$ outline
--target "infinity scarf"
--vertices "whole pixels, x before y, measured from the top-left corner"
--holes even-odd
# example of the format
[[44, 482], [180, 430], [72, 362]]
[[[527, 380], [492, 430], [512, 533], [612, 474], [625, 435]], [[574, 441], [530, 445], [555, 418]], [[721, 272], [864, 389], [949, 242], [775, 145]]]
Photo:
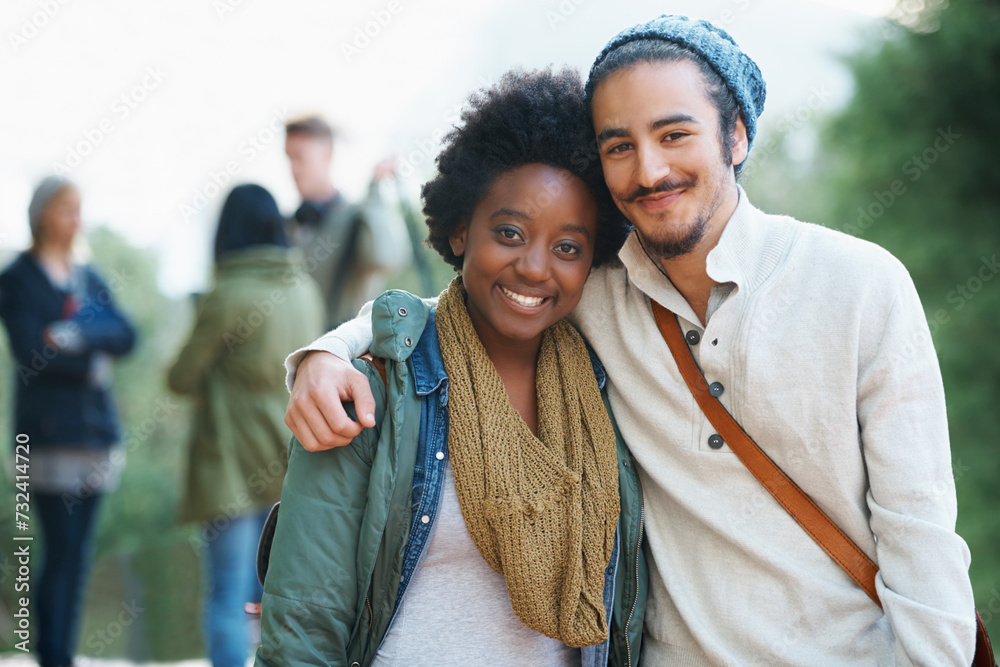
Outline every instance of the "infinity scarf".
[[458, 499], [467, 530], [482, 557], [493, 570], [504, 576], [513, 611], [525, 626], [574, 648], [601, 643], [609, 636], [603, 597], [606, 568], [610, 561], [619, 513], [618, 476], [615, 434], [600, 394], [590, 358], [579, 332], [562, 320], [544, 331], [536, 369], [538, 434], [536, 438], [510, 402], [503, 383], [477, 335], [467, 311], [463, 284], [458, 276], [439, 299], [436, 320], [441, 352], [449, 380], [449, 449]]

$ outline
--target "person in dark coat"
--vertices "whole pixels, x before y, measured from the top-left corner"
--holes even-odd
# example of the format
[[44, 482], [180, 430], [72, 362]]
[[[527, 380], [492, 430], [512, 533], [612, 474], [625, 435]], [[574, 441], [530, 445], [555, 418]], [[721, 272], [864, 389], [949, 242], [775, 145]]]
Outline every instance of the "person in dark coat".
[[119, 425], [111, 387], [111, 359], [130, 352], [136, 340], [134, 328], [114, 304], [114, 289], [104, 282], [93, 268], [73, 261], [72, 246], [80, 227], [81, 196], [77, 187], [63, 177], [49, 176], [37, 186], [28, 209], [33, 244], [0, 275], [0, 315], [6, 327], [15, 364], [15, 429], [18, 443], [27, 444], [30, 470], [29, 492], [33, 515], [39, 517], [46, 547], [39, 578], [31, 584], [36, 616], [36, 649], [41, 667], [71, 665], [77, 638], [87, 575], [91, 564], [93, 535], [102, 494], [116, 487], [125, 455], [114, 446], [119, 442]]

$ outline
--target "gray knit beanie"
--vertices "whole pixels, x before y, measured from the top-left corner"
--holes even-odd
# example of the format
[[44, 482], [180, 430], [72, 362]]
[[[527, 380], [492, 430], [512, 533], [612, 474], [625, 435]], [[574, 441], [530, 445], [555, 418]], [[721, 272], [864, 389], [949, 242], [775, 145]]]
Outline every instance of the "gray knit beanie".
[[597, 58], [591, 69], [585, 89], [586, 97], [589, 101], [593, 93], [593, 79], [594, 71], [610, 52], [629, 42], [642, 39], [659, 39], [675, 43], [691, 50], [704, 59], [723, 79], [738, 103], [747, 132], [748, 141], [751, 147], [757, 128], [757, 119], [763, 110], [766, 93], [765, 83], [757, 64], [745, 54], [726, 31], [703, 20], [693, 20], [685, 16], [664, 14], [654, 19], [622, 31], [610, 41]]
[[66, 187], [75, 187], [75, 183], [62, 176], [52, 175], [43, 179], [36, 188], [29, 204], [28, 211], [29, 225], [33, 239], [39, 239], [41, 234], [42, 215], [45, 208], [55, 196]]

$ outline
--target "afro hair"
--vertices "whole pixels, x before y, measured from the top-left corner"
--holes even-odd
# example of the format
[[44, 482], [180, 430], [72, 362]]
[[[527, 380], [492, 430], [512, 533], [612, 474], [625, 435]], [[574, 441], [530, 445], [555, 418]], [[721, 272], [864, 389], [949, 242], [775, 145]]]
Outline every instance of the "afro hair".
[[566, 170], [582, 180], [598, 201], [599, 217], [593, 264], [597, 266], [615, 256], [626, 238], [630, 226], [613, 202], [604, 180], [593, 130], [589, 120], [579, 73], [570, 67], [555, 72], [550, 69], [533, 71], [513, 70], [504, 74], [496, 85], [473, 94], [461, 116], [462, 123], [444, 137], [445, 147], [437, 158], [438, 175], [422, 187], [423, 209], [429, 230], [427, 243], [458, 271], [463, 261], [453, 253], [448, 240], [456, 228], [471, 219], [474, 210], [500, 174], [527, 164], [538, 163]]

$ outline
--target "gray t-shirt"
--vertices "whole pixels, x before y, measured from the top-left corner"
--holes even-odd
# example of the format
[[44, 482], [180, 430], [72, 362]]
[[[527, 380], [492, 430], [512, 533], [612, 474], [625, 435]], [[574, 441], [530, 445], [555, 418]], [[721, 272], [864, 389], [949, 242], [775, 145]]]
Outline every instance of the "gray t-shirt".
[[424, 665], [436, 667], [505, 666], [579, 666], [581, 659], [580, 650], [544, 636], [523, 625], [512, 610], [503, 576], [493, 571], [480, 555], [466, 529], [455, 489], [451, 467], [448, 462], [436, 521], [422, 561], [415, 572], [395, 617], [372, 663], [373, 667], [418, 667]]

